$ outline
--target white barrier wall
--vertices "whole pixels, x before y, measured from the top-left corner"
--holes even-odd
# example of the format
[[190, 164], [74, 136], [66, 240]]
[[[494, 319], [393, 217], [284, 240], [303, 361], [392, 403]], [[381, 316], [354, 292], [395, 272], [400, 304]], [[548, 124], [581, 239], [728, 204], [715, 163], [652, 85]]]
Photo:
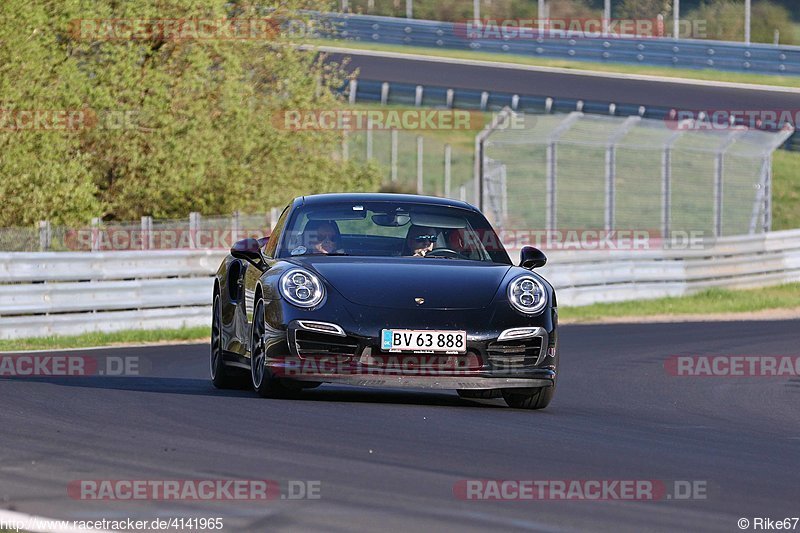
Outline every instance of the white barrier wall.
[[[191, 250], [84, 253], [0, 253], [0, 338], [7, 339], [53, 335], [68, 335], [94, 331], [112, 331], [210, 325], [210, 304], [214, 273], [227, 252], [222, 251]], [[749, 236], [721, 238], [708, 248], [688, 250], [570, 251], [548, 252], [548, 264], [540, 271], [557, 287], [560, 306], [684, 295], [712, 287], [747, 288], [800, 281], [800, 229]], [[513, 259], [518, 258], [518, 250], [510, 250]]]

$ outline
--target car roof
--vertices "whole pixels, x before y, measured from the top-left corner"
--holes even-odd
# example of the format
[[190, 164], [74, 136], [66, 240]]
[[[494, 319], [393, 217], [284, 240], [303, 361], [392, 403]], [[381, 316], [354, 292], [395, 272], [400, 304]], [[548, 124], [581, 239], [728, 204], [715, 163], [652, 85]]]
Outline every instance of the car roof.
[[465, 202], [448, 198], [410, 194], [386, 193], [328, 193], [305, 196], [296, 198], [294, 203], [302, 205], [323, 205], [332, 203], [347, 202], [404, 202], [422, 204], [448, 206], [466, 209], [473, 211], [479, 211], [473, 206]]

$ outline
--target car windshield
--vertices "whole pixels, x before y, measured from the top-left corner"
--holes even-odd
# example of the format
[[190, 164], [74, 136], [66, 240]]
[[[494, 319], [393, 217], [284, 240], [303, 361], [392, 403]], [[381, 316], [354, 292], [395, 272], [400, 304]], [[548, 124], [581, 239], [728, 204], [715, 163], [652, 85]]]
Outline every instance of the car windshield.
[[301, 206], [293, 214], [285, 229], [277, 257], [317, 255], [333, 255], [451, 259], [506, 263], [510, 261], [497, 236], [483, 216], [470, 210], [450, 206], [422, 204], [407, 202], [339, 202]]

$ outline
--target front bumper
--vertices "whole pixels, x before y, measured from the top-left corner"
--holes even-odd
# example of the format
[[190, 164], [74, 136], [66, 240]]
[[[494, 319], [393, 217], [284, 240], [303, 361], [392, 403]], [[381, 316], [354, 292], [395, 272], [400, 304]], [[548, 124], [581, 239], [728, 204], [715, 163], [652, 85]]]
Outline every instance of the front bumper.
[[439, 354], [427, 352], [387, 352], [380, 349], [380, 329], [370, 335], [361, 335], [350, 332], [340, 326], [324, 331], [298, 320], [292, 320], [278, 342], [273, 338], [271, 344], [275, 349], [268, 349], [266, 364], [269, 370], [275, 377], [298, 381], [380, 387], [446, 389], [535, 388], [553, 386], [556, 379], [558, 353], [556, 343], [555, 327], [549, 330], [544, 327], [531, 327], [531, 334], [523, 338], [498, 340], [502, 331], [468, 332], [466, 354]]

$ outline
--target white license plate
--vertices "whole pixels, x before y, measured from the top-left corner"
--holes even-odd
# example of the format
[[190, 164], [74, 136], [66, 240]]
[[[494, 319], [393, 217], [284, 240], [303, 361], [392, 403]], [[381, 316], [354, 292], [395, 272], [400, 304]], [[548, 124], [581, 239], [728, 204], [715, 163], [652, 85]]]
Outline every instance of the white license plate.
[[382, 350], [389, 351], [443, 352], [448, 353], [466, 353], [467, 336], [465, 331], [427, 330], [415, 330], [383, 329], [382, 334]]

